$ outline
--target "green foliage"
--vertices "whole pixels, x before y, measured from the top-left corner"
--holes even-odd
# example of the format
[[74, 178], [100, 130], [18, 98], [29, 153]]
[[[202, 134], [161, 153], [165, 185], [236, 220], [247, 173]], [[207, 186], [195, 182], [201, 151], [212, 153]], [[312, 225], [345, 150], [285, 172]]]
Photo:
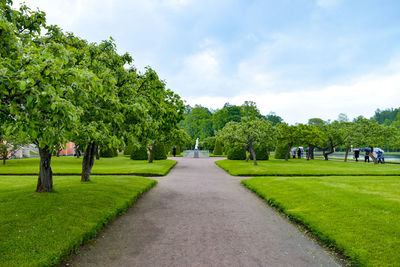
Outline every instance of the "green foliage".
[[58, 265], [61, 260], [65, 259], [72, 253], [77, 251], [83, 242], [86, 242], [95, 237], [104, 226], [111, 221], [119, 214], [124, 213], [136, 200], [142, 194], [154, 186], [157, 182], [148, 178], [127, 176], [103, 176], [97, 177], [96, 182], [82, 184], [76, 177], [66, 176], [57, 177], [57, 194], [43, 194], [39, 195], [32, 190], [37, 177], [25, 176], [2, 176], [0, 184], [0, 237], [0, 261], [2, 266], [51, 266]]
[[380, 124], [390, 125], [395, 121], [399, 121], [398, 114], [399, 116], [400, 108], [396, 108], [396, 109], [391, 108], [389, 109], [382, 110], [378, 109], [376, 110], [374, 115], [373, 118]]
[[285, 142], [279, 142], [276, 147], [274, 157], [276, 159], [285, 159], [288, 148], [288, 144]]
[[[232, 121], [226, 124], [222, 130], [217, 132], [217, 137], [224, 142], [223, 143], [229, 147], [235, 147], [239, 146], [244, 147], [251, 153], [253, 152], [255, 147], [262, 144], [267, 147], [273, 147], [276, 139], [276, 135], [275, 130], [271, 123], [263, 119], [247, 117], [243, 117], [240, 123]], [[256, 159], [253, 160], [255, 166], [257, 163]]]
[[100, 150], [100, 157], [109, 158], [113, 157], [117, 157], [118, 156], [118, 152], [116, 148], [111, 147], [110, 149], [110, 147], [105, 145], [106, 146], [102, 146]]
[[165, 145], [163, 143], [159, 143], [154, 146], [154, 159], [157, 160], [163, 160], [167, 159], [167, 153]]
[[125, 155], [130, 155], [132, 154], [132, 150], [135, 146], [135, 143], [134, 145], [131, 141], [130, 143], [127, 143], [129, 144], [125, 146], [123, 153]]
[[131, 151], [131, 153], [130, 158], [133, 160], [147, 160], [148, 158], [148, 154], [146, 146], [142, 145], [133, 145]]
[[216, 155], [221, 155], [223, 154], [222, 145], [219, 139], [216, 139], [215, 144], [213, 151], [213, 154]]
[[236, 145], [235, 146], [229, 147], [228, 150], [227, 154], [227, 158], [231, 160], [245, 160], [246, 158], [246, 151], [242, 146]]
[[193, 108], [190, 108], [188, 113], [186, 114], [184, 120], [180, 121], [180, 126], [189, 134], [190, 138], [195, 139], [197, 138], [202, 139], [215, 135], [214, 134], [212, 119], [212, 114], [207, 108], [197, 105]]
[[293, 220], [302, 224], [309, 228], [310, 232], [320, 238], [326, 245], [337, 249], [350, 259], [351, 266], [393, 266], [400, 262], [400, 256], [398, 252], [400, 231], [400, 204], [398, 200], [399, 192], [399, 177], [361, 177], [347, 176], [343, 177], [268, 177], [243, 180], [242, 183], [262, 197], [271, 205], [287, 215]]
[[199, 147], [201, 147], [206, 150], [213, 150], [215, 146], [216, 141], [216, 137], [212, 136], [214, 137], [208, 137], [200, 141], [200, 143]]
[[[259, 144], [261, 145], [257, 145], [254, 149], [256, 155], [256, 159], [259, 160], [269, 160], [269, 150], [265, 145]], [[250, 154], [250, 159], [253, 160], [253, 158]]]

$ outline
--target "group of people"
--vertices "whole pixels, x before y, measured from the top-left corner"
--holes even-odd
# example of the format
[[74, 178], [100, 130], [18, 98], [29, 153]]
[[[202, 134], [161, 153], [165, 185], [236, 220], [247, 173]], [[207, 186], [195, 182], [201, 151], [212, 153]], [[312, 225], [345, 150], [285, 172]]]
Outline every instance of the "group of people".
[[297, 155], [297, 156], [299, 159], [303, 157], [304, 151], [303, 147], [295, 148], [297, 147], [293, 148], [291, 151], [291, 154], [294, 160], [296, 157], [296, 153]]
[[[377, 159], [378, 163], [384, 164], [385, 162], [383, 154], [385, 152], [381, 149], [377, 149], [377, 150], [372, 152], [373, 156]], [[369, 149], [365, 149], [364, 154], [364, 162], [370, 162], [371, 150]], [[360, 155], [360, 149], [353, 149], [355, 161], [356, 160], [357, 162]]]

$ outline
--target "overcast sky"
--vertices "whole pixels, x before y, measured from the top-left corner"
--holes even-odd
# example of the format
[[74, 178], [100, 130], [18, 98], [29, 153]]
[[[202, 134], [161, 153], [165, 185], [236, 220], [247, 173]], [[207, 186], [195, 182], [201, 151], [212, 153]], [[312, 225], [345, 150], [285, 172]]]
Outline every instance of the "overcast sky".
[[[183, 97], [191, 105], [198, 104], [215, 109], [222, 107], [224, 103], [241, 104], [246, 100], [255, 101], [263, 114], [273, 111], [290, 123], [305, 122], [310, 118], [336, 119], [339, 113], [345, 113], [351, 118], [360, 115], [371, 117], [377, 108], [400, 107], [400, 1], [396, 0], [259, 0], [196, 0], [24, 0], [32, 9], [37, 7], [47, 13], [48, 23], [58, 25], [66, 31], [71, 31], [91, 42], [98, 42], [111, 36], [115, 39], [120, 52], [128, 52], [132, 55], [139, 70], [149, 65], [155, 69], [168, 86]], [[21, 1], [13, 1], [18, 5]]]

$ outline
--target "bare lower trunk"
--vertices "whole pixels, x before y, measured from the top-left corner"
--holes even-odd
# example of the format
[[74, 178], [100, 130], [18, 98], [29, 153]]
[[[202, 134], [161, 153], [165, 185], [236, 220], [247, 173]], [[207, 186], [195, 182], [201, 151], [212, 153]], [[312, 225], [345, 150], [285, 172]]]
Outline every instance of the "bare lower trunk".
[[288, 161], [290, 153], [290, 150], [292, 146], [292, 143], [288, 143], [288, 146], [287, 151], [285, 157], [285, 161]]
[[324, 150], [323, 151], [323, 155], [325, 160], [329, 160], [328, 156], [334, 152], [333, 149], [331, 151], [327, 152]]
[[154, 144], [148, 148], [149, 150], [149, 159], [148, 161], [149, 163], [153, 163], [154, 154], [155, 144]]
[[314, 149], [315, 147], [311, 145], [309, 149], [311, 149], [309, 151], [310, 157], [313, 161], [314, 159]]
[[52, 192], [53, 190], [52, 170], [51, 169], [51, 152], [49, 148], [43, 148], [43, 149], [39, 147], [40, 163], [40, 168], [36, 192]]
[[99, 148], [98, 150], [99, 146], [97, 144], [95, 150], [96, 160], [99, 160], [100, 159]]
[[348, 158], [349, 149], [351, 148], [347, 147], [346, 148], [344, 162], [347, 162]]
[[254, 165], [258, 165], [257, 162], [256, 155], [254, 150], [251, 144], [249, 148], [250, 154], [253, 158]]
[[371, 147], [371, 149], [370, 156], [374, 163], [374, 164], [378, 164], [378, 162], [376, 158], [375, 156], [374, 158], [373, 151], [373, 147]]
[[60, 154], [61, 150], [57, 150], [56, 155], [58, 157], [60, 157]]
[[90, 180], [91, 171], [94, 164], [94, 157], [95, 159], [97, 144], [96, 146], [95, 142], [90, 142], [88, 145], [83, 158], [82, 165], [82, 170], [81, 181], [84, 182], [89, 182]]
[[3, 158], [2, 162], [3, 160], [3, 165], [7, 164], [6, 163], [6, 158], [4, 156]]

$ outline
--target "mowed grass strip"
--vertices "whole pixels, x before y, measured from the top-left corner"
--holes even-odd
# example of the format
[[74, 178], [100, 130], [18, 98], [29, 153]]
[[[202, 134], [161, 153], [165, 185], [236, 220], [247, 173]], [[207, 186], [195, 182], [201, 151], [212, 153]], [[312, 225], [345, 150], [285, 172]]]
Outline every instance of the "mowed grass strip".
[[53, 265], [64, 259], [72, 252], [76, 251], [82, 243], [92, 238], [110, 221], [117, 215], [124, 212], [138, 197], [155, 185], [156, 181], [148, 178], [128, 176], [97, 176], [87, 183], [81, 183], [79, 177], [58, 176], [54, 178], [55, 193], [34, 193], [37, 177], [22, 176], [1, 176], [0, 181], [0, 266], [46, 266]]
[[[92, 174], [130, 174], [162, 176], [166, 175], [177, 162], [173, 160], [159, 160], [149, 163], [145, 160], [132, 160], [128, 157], [120, 156], [119, 157], [109, 158], [100, 158], [100, 160], [96, 160], [92, 170]], [[5, 165], [0, 165], [0, 174], [37, 174], [39, 171], [39, 158], [29, 158], [25, 159], [8, 160]], [[62, 157], [52, 157], [51, 163], [52, 169], [54, 174], [69, 174], [80, 175], [82, 170], [82, 157], [78, 159], [79, 158], [68, 156]]]
[[363, 266], [400, 266], [400, 177], [331, 177], [260, 177], [242, 180], [243, 184], [263, 198], [272, 206], [276, 207], [295, 221], [300, 222], [328, 245], [333, 247], [351, 259], [351, 264]]
[[379, 164], [379, 165], [365, 163], [363, 162], [346, 162], [329, 160], [329, 161], [316, 159], [307, 161], [306, 159], [292, 159], [286, 162], [286, 161], [279, 159], [272, 159], [265, 161], [259, 161], [257, 166], [254, 165], [252, 161], [247, 162], [243, 160], [226, 160], [217, 161], [216, 164], [228, 172], [229, 174], [237, 176], [272, 176], [276, 175], [283, 176], [297, 176], [318, 175], [322, 176], [327, 175], [355, 175], [400, 175], [400, 165]]

